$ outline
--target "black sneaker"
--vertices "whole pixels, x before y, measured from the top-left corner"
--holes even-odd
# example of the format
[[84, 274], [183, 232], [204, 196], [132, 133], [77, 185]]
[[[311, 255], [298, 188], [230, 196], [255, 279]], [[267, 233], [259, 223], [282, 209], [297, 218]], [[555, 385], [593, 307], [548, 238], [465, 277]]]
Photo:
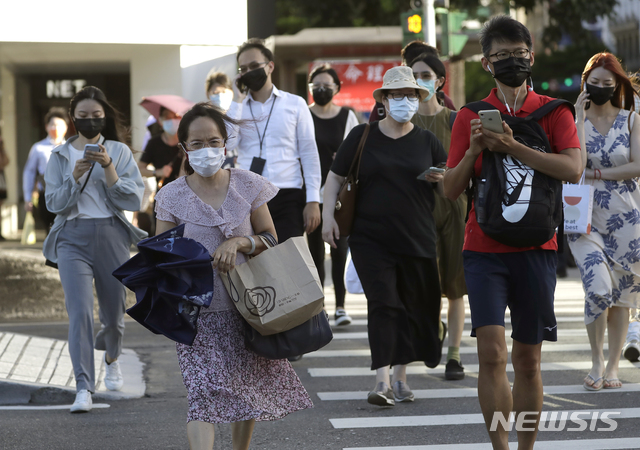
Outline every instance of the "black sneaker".
[[335, 314], [335, 322], [336, 326], [340, 326], [349, 325], [352, 321], [352, 319], [343, 308], [337, 308]]
[[454, 359], [452, 359], [447, 362], [445, 370], [445, 380], [462, 380], [465, 376], [464, 372], [464, 368], [461, 363]]

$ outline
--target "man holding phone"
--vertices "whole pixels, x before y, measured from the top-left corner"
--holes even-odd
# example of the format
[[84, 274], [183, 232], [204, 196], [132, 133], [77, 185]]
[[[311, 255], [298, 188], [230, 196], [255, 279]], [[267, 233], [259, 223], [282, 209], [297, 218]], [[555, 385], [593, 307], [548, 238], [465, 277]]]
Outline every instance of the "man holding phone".
[[[500, 425], [494, 430], [489, 429], [496, 412], [508, 417], [511, 412], [529, 414], [527, 420], [537, 419], [528, 430], [518, 431], [518, 448], [532, 449], [536, 438], [543, 396], [540, 366], [542, 340], [557, 341], [557, 327], [553, 307], [556, 276], [556, 236], [539, 247], [512, 247], [499, 242], [486, 235], [477, 223], [475, 205], [471, 209], [466, 227], [463, 257], [472, 321], [472, 336], [476, 336], [479, 361], [478, 394], [481, 407], [494, 449], [509, 449], [508, 432]], [[482, 153], [484, 149], [505, 154], [512, 160], [517, 160], [520, 172], [537, 171], [557, 180], [577, 182], [584, 168], [580, 154], [580, 145], [572, 113], [567, 106], [561, 105], [538, 121], [548, 137], [551, 153], [530, 148], [515, 139], [511, 128], [500, 118], [500, 133], [490, 131], [485, 124], [496, 120], [495, 113], [484, 111], [485, 121], [481, 121], [476, 113], [467, 108], [461, 109], [455, 122], [444, 181], [444, 193], [452, 201], [464, 192], [471, 178], [480, 176], [483, 164]], [[508, 16], [496, 16], [483, 26], [480, 41], [483, 52], [482, 67], [495, 78], [496, 86], [485, 100], [503, 115], [526, 117], [553, 99], [536, 94], [526, 82], [534, 62], [531, 35], [525, 26]], [[508, 353], [506, 344], [504, 315], [507, 305], [510, 309], [513, 345], [511, 358], [515, 374], [512, 392], [506, 372]], [[533, 417], [529, 412], [539, 412]]]
[[280, 243], [294, 236], [302, 236], [304, 232], [311, 233], [320, 223], [320, 211], [319, 207], [321, 172], [312, 116], [304, 98], [279, 90], [273, 85], [272, 78], [274, 67], [273, 54], [261, 40], [253, 38], [244, 43], [236, 53], [240, 73], [233, 84], [234, 96], [232, 104], [227, 113], [231, 118], [245, 120], [249, 123], [245, 127], [234, 126], [230, 131], [226, 147], [228, 151], [238, 149], [237, 167], [250, 170], [263, 176], [279, 188], [278, 194], [268, 204]]

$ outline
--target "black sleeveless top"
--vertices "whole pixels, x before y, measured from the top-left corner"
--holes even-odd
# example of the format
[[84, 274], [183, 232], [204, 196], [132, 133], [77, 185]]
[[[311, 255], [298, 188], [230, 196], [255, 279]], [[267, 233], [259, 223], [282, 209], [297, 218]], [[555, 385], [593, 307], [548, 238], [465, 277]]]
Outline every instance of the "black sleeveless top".
[[349, 109], [342, 107], [338, 115], [329, 119], [319, 118], [312, 112], [314, 124], [316, 141], [318, 149], [321, 167], [321, 186], [323, 186], [333, 163], [334, 157], [344, 138]]

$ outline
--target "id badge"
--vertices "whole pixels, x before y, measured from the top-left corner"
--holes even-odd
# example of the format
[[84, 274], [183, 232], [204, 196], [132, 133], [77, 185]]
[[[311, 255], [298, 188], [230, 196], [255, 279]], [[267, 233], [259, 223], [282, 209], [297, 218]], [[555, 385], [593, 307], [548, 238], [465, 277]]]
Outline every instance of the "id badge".
[[257, 174], [262, 175], [266, 161], [266, 160], [260, 157], [253, 157], [253, 159], [249, 170]]

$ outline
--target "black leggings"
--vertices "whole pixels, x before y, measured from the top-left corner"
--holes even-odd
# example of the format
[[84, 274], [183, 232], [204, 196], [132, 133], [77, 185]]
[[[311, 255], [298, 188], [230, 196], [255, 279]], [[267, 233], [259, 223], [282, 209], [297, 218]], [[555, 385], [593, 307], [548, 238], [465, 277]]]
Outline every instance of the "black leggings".
[[[344, 276], [348, 250], [348, 243], [346, 238], [341, 238], [336, 242], [337, 248], [331, 248], [331, 274], [335, 292], [336, 308], [344, 308], [346, 290], [344, 282]], [[319, 226], [311, 233], [307, 234], [307, 239], [310, 252], [319, 274], [322, 285], [324, 286], [325, 274], [324, 262], [325, 252], [324, 242], [322, 238], [322, 221]], [[322, 203], [320, 207], [322, 213]]]

